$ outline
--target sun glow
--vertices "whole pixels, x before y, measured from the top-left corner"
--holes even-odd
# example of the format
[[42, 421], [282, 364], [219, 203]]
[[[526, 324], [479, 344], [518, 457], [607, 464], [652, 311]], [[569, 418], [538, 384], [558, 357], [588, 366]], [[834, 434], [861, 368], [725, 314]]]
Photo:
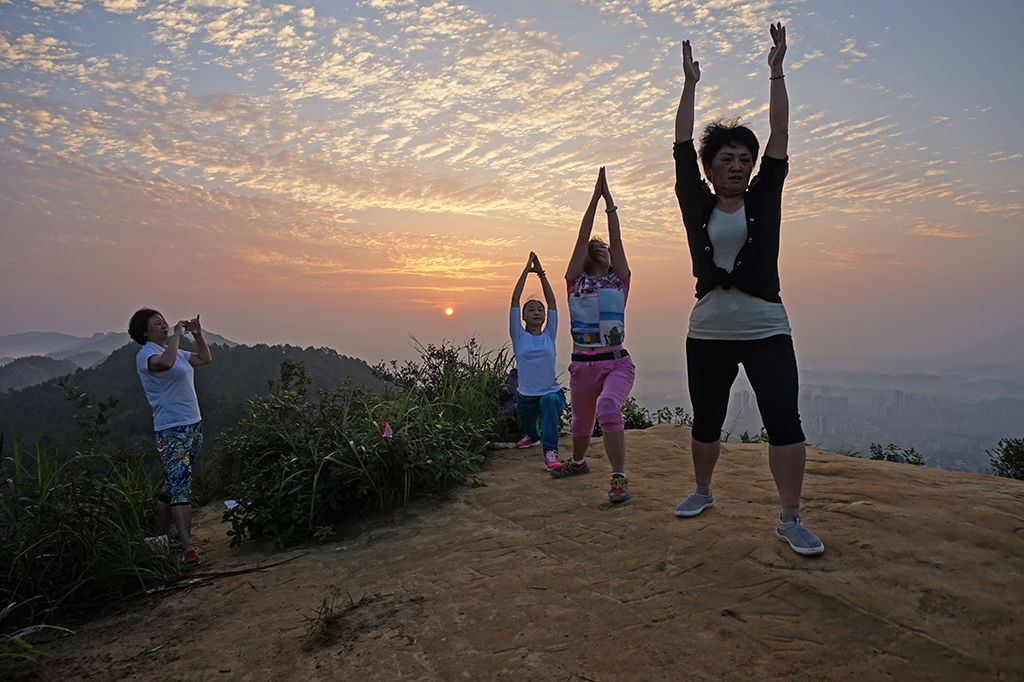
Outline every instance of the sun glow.
[[444, 312], [446, 316], [452, 316], [454, 312], [453, 308], [449, 307], [447, 307]]

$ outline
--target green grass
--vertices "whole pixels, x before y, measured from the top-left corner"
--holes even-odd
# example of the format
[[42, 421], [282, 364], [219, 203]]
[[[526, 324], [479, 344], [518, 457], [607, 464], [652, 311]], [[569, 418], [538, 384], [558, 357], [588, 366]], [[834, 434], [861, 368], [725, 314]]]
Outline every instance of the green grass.
[[11, 455], [2, 462], [3, 487], [0, 491], [0, 551], [5, 558], [0, 576], [0, 589], [12, 607], [4, 613], [8, 620], [29, 618], [32, 622], [46, 622], [56, 610], [87, 610], [174, 575], [176, 565], [166, 553], [154, 552], [143, 539], [152, 533], [154, 489], [139, 473], [99, 452], [81, 453], [62, 448], [44, 448], [36, 442], [26, 447], [15, 438]]

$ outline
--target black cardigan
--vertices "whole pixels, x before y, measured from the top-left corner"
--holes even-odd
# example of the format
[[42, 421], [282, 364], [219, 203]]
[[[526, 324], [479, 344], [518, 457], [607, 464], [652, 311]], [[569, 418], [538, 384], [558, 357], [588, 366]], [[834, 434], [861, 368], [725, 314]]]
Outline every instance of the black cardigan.
[[715, 265], [713, 260], [714, 252], [706, 225], [718, 200], [700, 176], [693, 140], [675, 143], [673, 149], [676, 166], [676, 190], [686, 231], [696, 284], [696, 297], [700, 299], [720, 284], [725, 290], [733, 287], [771, 303], [781, 303], [778, 269], [782, 189], [788, 170], [788, 160], [762, 156], [760, 167], [744, 195], [744, 208], [747, 221], [748, 239], [738, 254], [731, 273]]

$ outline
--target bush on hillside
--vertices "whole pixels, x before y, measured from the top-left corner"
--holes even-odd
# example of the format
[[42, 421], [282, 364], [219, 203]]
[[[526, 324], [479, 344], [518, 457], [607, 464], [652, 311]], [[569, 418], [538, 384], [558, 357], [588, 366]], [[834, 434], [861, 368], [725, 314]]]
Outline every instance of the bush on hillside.
[[924, 465], [924, 458], [912, 448], [906, 449], [891, 443], [883, 447], [881, 444], [871, 443], [869, 447], [871, 460], [883, 460], [907, 463], [913, 465]]
[[758, 433], [752, 435], [745, 431], [740, 435], [740, 443], [769, 443], [769, 436], [763, 426]]
[[990, 463], [992, 467], [992, 471], [995, 475], [1024, 481], [1024, 438], [1004, 438], [999, 440], [997, 446], [992, 450], [985, 450], [990, 457]]
[[224, 519], [232, 523], [232, 545], [259, 538], [267, 551], [300, 542], [333, 538], [338, 522], [367, 511], [384, 511], [404, 505], [415, 495], [440, 495], [462, 481], [483, 462], [483, 445], [503, 417], [498, 397], [510, 367], [506, 353], [485, 354], [473, 340], [459, 348], [447, 343], [420, 347], [421, 361], [374, 368], [391, 386], [378, 396], [360, 385], [321, 390], [313, 401], [309, 395], [310, 377], [301, 364], [285, 360], [281, 368], [281, 379], [265, 397], [252, 402], [249, 415], [222, 439], [223, 455], [240, 464], [236, 490], [237, 506], [225, 513]]
[[[693, 417], [682, 407], [677, 406], [674, 410], [665, 406], [653, 412], [638, 404], [635, 397], [629, 396], [623, 406], [622, 415], [625, 430], [650, 428], [656, 424], [662, 424], [666, 423], [690, 427], [693, 425]], [[572, 415], [572, 404], [568, 403], [562, 416], [562, 420], [565, 425], [571, 423]], [[599, 423], [595, 423], [592, 438], [602, 437], [603, 433]]]

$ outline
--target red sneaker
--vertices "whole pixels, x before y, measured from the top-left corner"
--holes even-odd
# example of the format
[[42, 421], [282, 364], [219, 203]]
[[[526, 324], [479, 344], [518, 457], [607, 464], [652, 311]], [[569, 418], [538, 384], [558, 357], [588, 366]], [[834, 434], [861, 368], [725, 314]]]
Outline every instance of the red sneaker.
[[577, 475], [589, 473], [589, 466], [586, 460], [582, 462], [578, 463], [571, 459], [561, 464], [560, 470], [551, 470], [550, 475], [556, 478], [560, 478]]
[[615, 503], [627, 500], [632, 496], [629, 490], [628, 480], [626, 476], [618, 475], [614, 475], [611, 479], [610, 489], [608, 495], [611, 502]]
[[184, 565], [188, 566], [192, 566], [199, 565], [201, 562], [198, 554], [195, 549], [190, 549], [184, 553], [183, 560]]

